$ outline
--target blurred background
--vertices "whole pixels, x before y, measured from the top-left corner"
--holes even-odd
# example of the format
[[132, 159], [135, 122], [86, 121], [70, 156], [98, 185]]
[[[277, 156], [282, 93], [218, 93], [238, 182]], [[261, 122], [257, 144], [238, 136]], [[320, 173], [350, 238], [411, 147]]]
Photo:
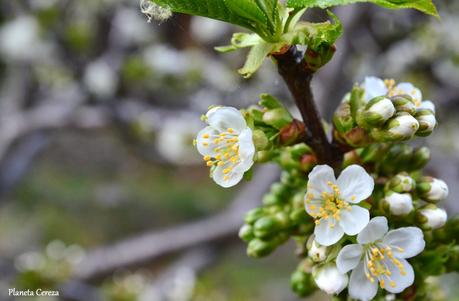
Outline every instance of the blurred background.
[[[298, 264], [289, 243], [267, 259], [256, 260], [245, 256], [245, 244], [236, 237], [245, 211], [256, 206], [269, 185], [279, 177], [279, 171], [273, 166], [260, 167], [251, 183], [227, 190], [220, 188], [209, 179], [207, 170], [192, 145], [193, 137], [203, 125], [199, 117], [210, 105], [223, 104], [241, 107], [256, 103], [260, 93], [272, 93], [291, 105], [291, 100], [273, 65], [268, 61], [252, 79], [244, 80], [235, 72], [244, 62], [245, 51], [223, 55], [213, 52], [214, 46], [227, 44], [233, 31], [241, 29], [208, 19], [178, 15], [163, 23], [149, 22], [140, 12], [138, 0], [0, 0], [0, 300], [8, 300], [8, 288], [59, 288], [62, 300], [157, 301], [213, 300], [298, 300], [289, 288], [290, 275]], [[364, 4], [334, 9], [343, 22], [345, 30], [334, 59], [315, 77], [314, 88], [322, 114], [329, 119], [345, 92], [367, 75], [410, 81], [422, 89], [425, 99], [431, 99], [437, 104], [440, 126], [431, 137], [417, 141], [431, 147], [433, 158], [427, 172], [445, 180], [450, 186], [450, 198], [444, 205], [452, 216], [459, 211], [459, 74], [459, 1], [436, 1], [442, 19], [429, 17], [412, 10], [392, 11]], [[441, 280], [447, 300], [458, 300], [457, 276], [451, 275]], [[327, 17], [322, 10], [311, 10], [305, 15], [308, 20], [324, 21]], [[319, 294], [313, 300], [327, 300], [326, 296]], [[33, 300], [59, 300], [42, 297]]]

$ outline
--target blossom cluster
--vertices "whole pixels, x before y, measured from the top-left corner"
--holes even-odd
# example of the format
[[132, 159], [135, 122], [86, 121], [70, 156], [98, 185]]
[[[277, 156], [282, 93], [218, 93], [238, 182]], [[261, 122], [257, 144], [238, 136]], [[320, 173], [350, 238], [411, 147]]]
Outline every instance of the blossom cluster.
[[[306, 130], [303, 123], [295, 119], [279, 101], [270, 95], [262, 95], [259, 105], [240, 110], [230, 107], [212, 107], [202, 119], [208, 124], [196, 137], [195, 144], [206, 164], [214, 181], [222, 187], [231, 187], [240, 182], [256, 163], [276, 162], [283, 170], [280, 182], [273, 184], [263, 199], [263, 205], [248, 212], [238, 236], [248, 243], [247, 254], [254, 257], [266, 256], [292, 237], [297, 243], [297, 254], [303, 259], [292, 277], [292, 289], [302, 296], [309, 295], [316, 287], [329, 294], [340, 294], [346, 289], [351, 299], [370, 300], [385, 294], [400, 294], [413, 284], [419, 271], [411, 265], [432, 241], [434, 234], [447, 223], [447, 212], [436, 205], [448, 197], [448, 185], [440, 179], [422, 175], [422, 169], [430, 159], [430, 151], [425, 147], [414, 148], [402, 142], [414, 137], [430, 134], [436, 125], [435, 107], [431, 101], [423, 100], [420, 91], [410, 83], [395, 84], [392, 80], [382, 80], [371, 77], [353, 89], [347, 96], [335, 115], [334, 136], [351, 149], [345, 155], [339, 176], [335, 177], [336, 168], [319, 163], [315, 152], [301, 140]], [[344, 130], [347, 121], [343, 116], [343, 105], [347, 106], [351, 115], [350, 127]], [[421, 273], [420, 281], [427, 277]]]

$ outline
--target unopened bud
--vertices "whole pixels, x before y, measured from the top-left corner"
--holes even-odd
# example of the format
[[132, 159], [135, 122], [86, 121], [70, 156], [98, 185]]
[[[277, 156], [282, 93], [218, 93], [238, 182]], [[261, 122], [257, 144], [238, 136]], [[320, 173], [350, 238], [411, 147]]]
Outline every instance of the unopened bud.
[[252, 135], [253, 142], [255, 146], [256, 150], [260, 151], [266, 149], [269, 145], [269, 141], [266, 135], [263, 131], [259, 130], [254, 130]]
[[253, 230], [252, 226], [245, 224], [240, 229], [238, 234], [241, 239], [247, 242], [248, 242], [254, 238], [253, 231]]
[[354, 119], [352, 118], [351, 109], [350, 103], [347, 101], [341, 103], [335, 112], [333, 116], [333, 123], [336, 130], [341, 133], [345, 133], [352, 129], [354, 125]]
[[392, 102], [396, 108], [397, 112], [405, 112], [413, 116], [416, 112], [416, 106], [413, 100], [410, 96], [406, 95], [396, 95], [398, 96], [391, 97]]
[[428, 205], [418, 211], [418, 218], [424, 228], [429, 229], [436, 229], [440, 228], [444, 226], [447, 220], [447, 214], [445, 210], [437, 207], [434, 205]]
[[306, 133], [305, 124], [302, 122], [297, 120], [293, 120], [293, 121], [286, 125], [281, 128], [279, 132], [280, 143], [283, 145], [291, 145], [297, 143], [305, 137]]
[[254, 225], [254, 233], [256, 237], [265, 238], [271, 236], [281, 229], [282, 227], [281, 223], [275, 218], [270, 216], [265, 216], [256, 221]]
[[258, 219], [266, 215], [265, 211], [261, 208], [254, 208], [246, 213], [245, 217], [245, 221], [247, 224], [251, 224], [255, 223]]
[[422, 137], [430, 135], [433, 131], [437, 123], [435, 115], [431, 110], [427, 109], [422, 109], [417, 112], [415, 116], [417, 121], [419, 122], [419, 128], [417, 132], [416, 133], [417, 136], [422, 136]]
[[385, 196], [384, 201], [389, 205], [389, 209], [391, 213], [391, 214], [399, 216], [402, 215], [406, 215], [410, 213], [413, 209], [413, 204], [411, 195], [407, 193], [388, 192]]
[[313, 167], [317, 165], [318, 161], [317, 157], [314, 155], [310, 154], [306, 154], [302, 156], [300, 163], [300, 168], [301, 170], [306, 172], [311, 171]]
[[339, 272], [335, 263], [331, 263], [321, 267], [313, 267], [313, 276], [316, 284], [320, 289], [328, 294], [339, 294], [343, 289], [347, 287], [348, 281], [348, 276]]
[[407, 140], [413, 137], [413, 136], [419, 128], [419, 124], [417, 120], [412, 116], [406, 113], [400, 113], [394, 118], [389, 121], [386, 131], [388, 139], [392, 141], [402, 141]]
[[396, 110], [391, 100], [383, 96], [379, 96], [381, 97], [376, 97], [371, 100], [366, 104], [364, 108], [360, 113], [360, 118], [363, 122], [364, 126], [367, 125], [374, 126], [378, 127], [381, 126], [395, 114]]
[[388, 182], [387, 187], [390, 190], [399, 193], [408, 192], [412, 191], [415, 187], [415, 181], [406, 173], [399, 173]]
[[327, 256], [327, 248], [326, 246], [322, 246], [315, 241], [315, 236], [311, 235], [309, 238], [307, 243], [308, 255], [314, 262], [321, 262], [325, 260]]
[[264, 113], [263, 117], [263, 121], [267, 124], [272, 126], [277, 129], [280, 129], [293, 121], [293, 119], [289, 112], [284, 108], [274, 108], [276, 109], [271, 109]]
[[307, 273], [299, 269], [292, 274], [291, 279], [291, 287], [294, 292], [301, 297], [305, 297], [313, 293], [316, 289], [311, 273]]
[[274, 250], [276, 246], [272, 242], [268, 241], [265, 241], [261, 239], [255, 238], [250, 241], [247, 248], [247, 252], [248, 256], [255, 257], [262, 257], [268, 255]]
[[419, 194], [425, 201], [429, 202], [436, 203], [443, 200], [447, 198], [449, 191], [447, 184], [442, 180], [431, 177], [422, 177], [418, 182], [416, 187]]
[[418, 149], [414, 152], [414, 153], [410, 167], [414, 170], [423, 168], [429, 161], [431, 157], [431, 153], [428, 147], [422, 147]]

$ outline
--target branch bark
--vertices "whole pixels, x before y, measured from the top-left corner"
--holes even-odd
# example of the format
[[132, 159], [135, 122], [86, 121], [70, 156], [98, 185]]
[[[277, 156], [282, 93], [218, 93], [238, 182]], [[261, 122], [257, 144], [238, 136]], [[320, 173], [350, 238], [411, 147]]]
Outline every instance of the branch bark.
[[308, 68], [303, 58], [303, 53], [297, 50], [296, 46], [291, 46], [289, 50], [282, 54], [274, 55], [274, 57], [277, 61], [278, 65], [278, 71], [287, 85], [294, 99], [296, 104], [299, 109], [306, 127], [305, 143], [312, 147], [320, 163], [325, 163], [337, 169], [341, 165], [343, 157], [343, 153], [333, 144], [328, 140], [324, 130], [320, 116], [315, 104], [311, 87], [311, 83], [314, 72]]

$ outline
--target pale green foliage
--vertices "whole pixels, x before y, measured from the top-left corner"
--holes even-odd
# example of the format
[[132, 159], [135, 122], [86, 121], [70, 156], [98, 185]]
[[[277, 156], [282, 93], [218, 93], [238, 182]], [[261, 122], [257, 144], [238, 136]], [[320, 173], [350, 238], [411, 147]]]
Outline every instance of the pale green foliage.
[[374, 3], [383, 7], [391, 9], [396, 9], [411, 8], [416, 9], [427, 14], [438, 16], [438, 13], [435, 6], [431, 0], [288, 0], [287, 4], [290, 7], [301, 8], [308, 7], [306, 8], [313, 7], [327, 8], [329, 7], [341, 5], [345, 5], [362, 2]]

